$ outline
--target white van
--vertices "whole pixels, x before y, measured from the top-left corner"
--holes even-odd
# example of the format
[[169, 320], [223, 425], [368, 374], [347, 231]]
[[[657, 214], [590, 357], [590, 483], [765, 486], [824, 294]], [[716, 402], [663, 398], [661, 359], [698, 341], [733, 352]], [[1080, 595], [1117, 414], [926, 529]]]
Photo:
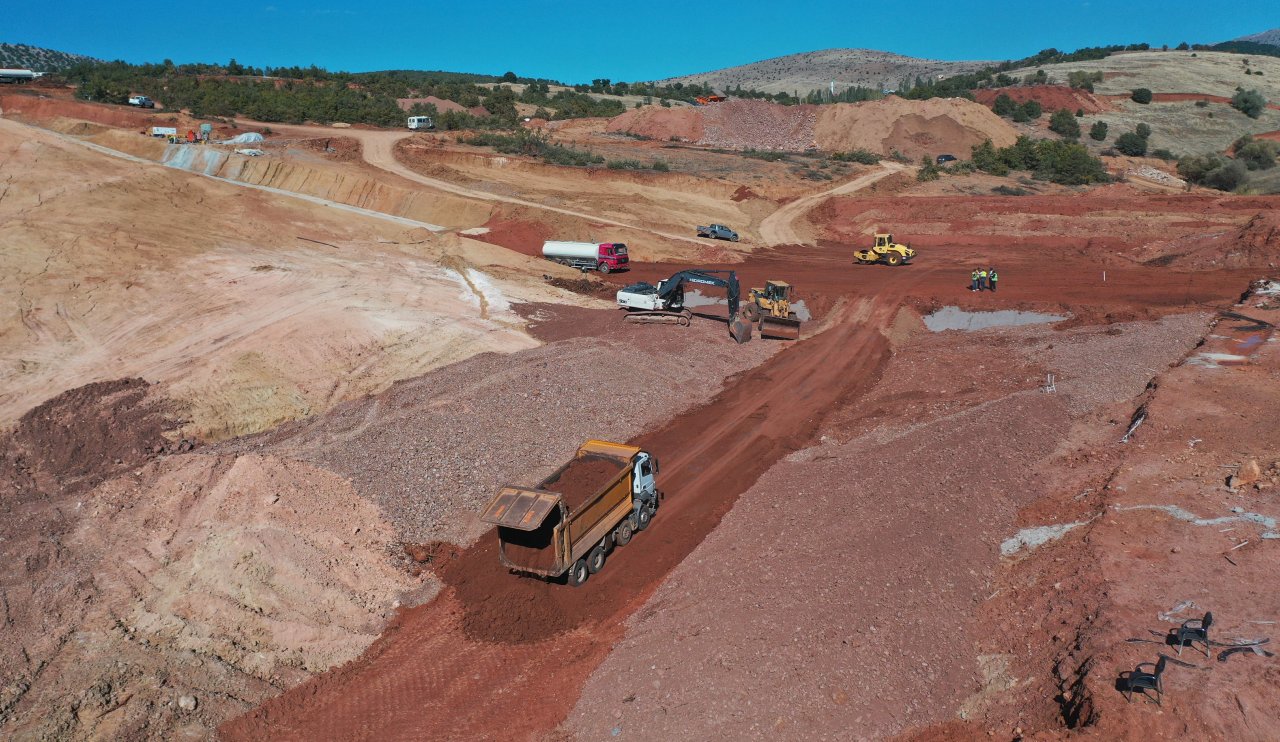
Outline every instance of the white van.
[[408, 118], [407, 125], [410, 130], [426, 130], [435, 128], [432, 117], [428, 116], [414, 116]]

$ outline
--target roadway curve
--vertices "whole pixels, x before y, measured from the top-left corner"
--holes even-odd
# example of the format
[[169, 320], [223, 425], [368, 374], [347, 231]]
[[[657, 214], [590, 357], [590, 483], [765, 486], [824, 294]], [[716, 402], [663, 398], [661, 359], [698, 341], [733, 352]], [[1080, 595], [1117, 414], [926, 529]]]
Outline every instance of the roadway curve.
[[786, 204], [763, 220], [758, 230], [765, 245], [772, 246], [795, 244], [807, 244], [800, 236], [796, 228], [796, 223], [799, 219], [828, 198], [853, 192], [860, 190], [890, 175], [908, 169], [905, 165], [890, 161], [881, 161], [879, 170], [865, 174], [832, 189], [804, 196]]
[[589, 213], [551, 206], [533, 201], [478, 190], [421, 174], [407, 167], [395, 157], [395, 144], [413, 134], [398, 131], [354, 129], [241, 121], [253, 125], [269, 126], [275, 131], [306, 137], [325, 135], [354, 138], [361, 142], [363, 159], [368, 164], [402, 178], [438, 190], [471, 199], [507, 203], [561, 214], [589, 221], [649, 233], [663, 238], [705, 246], [707, 241], [694, 237], [666, 232]]

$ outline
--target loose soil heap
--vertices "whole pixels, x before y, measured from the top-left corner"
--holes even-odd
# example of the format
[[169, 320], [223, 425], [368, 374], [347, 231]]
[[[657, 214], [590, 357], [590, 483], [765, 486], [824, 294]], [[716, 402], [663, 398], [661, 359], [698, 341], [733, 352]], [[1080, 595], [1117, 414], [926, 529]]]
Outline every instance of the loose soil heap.
[[623, 463], [611, 458], [596, 456], [587, 456], [574, 459], [556, 480], [544, 486], [545, 489], [559, 493], [568, 512], [572, 513], [590, 497], [600, 491], [611, 478], [617, 476]]

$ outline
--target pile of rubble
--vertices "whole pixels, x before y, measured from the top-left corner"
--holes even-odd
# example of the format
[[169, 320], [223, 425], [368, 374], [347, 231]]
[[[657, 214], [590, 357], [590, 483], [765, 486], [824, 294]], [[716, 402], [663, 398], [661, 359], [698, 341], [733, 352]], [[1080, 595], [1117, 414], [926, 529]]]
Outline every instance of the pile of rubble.
[[699, 143], [715, 147], [735, 149], [756, 149], [786, 151], [801, 151], [815, 146], [815, 127], [817, 119], [817, 107], [808, 105], [782, 106], [762, 101], [736, 100], [707, 106], [703, 111], [703, 136]]
[[1185, 187], [1187, 182], [1166, 172], [1148, 165], [1143, 165], [1138, 167], [1125, 170], [1126, 177], [1136, 177], [1173, 187]]

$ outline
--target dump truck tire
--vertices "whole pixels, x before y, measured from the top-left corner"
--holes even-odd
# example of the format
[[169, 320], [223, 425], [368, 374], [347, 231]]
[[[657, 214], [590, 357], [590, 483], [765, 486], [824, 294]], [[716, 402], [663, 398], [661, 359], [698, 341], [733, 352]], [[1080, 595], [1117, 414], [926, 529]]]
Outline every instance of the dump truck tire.
[[586, 582], [591, 573], [585, 559], [579, 559], [571, 568], [568, 573], [567, 581], [570, 586], [579, 586]]
[[614, 532], [614, 542], [616, 546], [624, 546], [628, 544], [634, 534], [634, 529], [630, 517], [622, 521], [617, 527]]
[[646, 506], [642, 506], [637, 514], [637, 520], [636, 531], [642, 531], [646, 529], [651, 521], [652, 517], [652, 512], [647, 505]]
[[599, 272], [603, 274], [609, 274], [611, 269], [609, 265], [605, 263], [599, 263], [598, 268]]
[[588, 568], [591, 573], [595, 574], [602, 570], [605, 565], [606, 559], [606, 551], [604, 542], [600, 542], [588, 555], [586, 559]]

